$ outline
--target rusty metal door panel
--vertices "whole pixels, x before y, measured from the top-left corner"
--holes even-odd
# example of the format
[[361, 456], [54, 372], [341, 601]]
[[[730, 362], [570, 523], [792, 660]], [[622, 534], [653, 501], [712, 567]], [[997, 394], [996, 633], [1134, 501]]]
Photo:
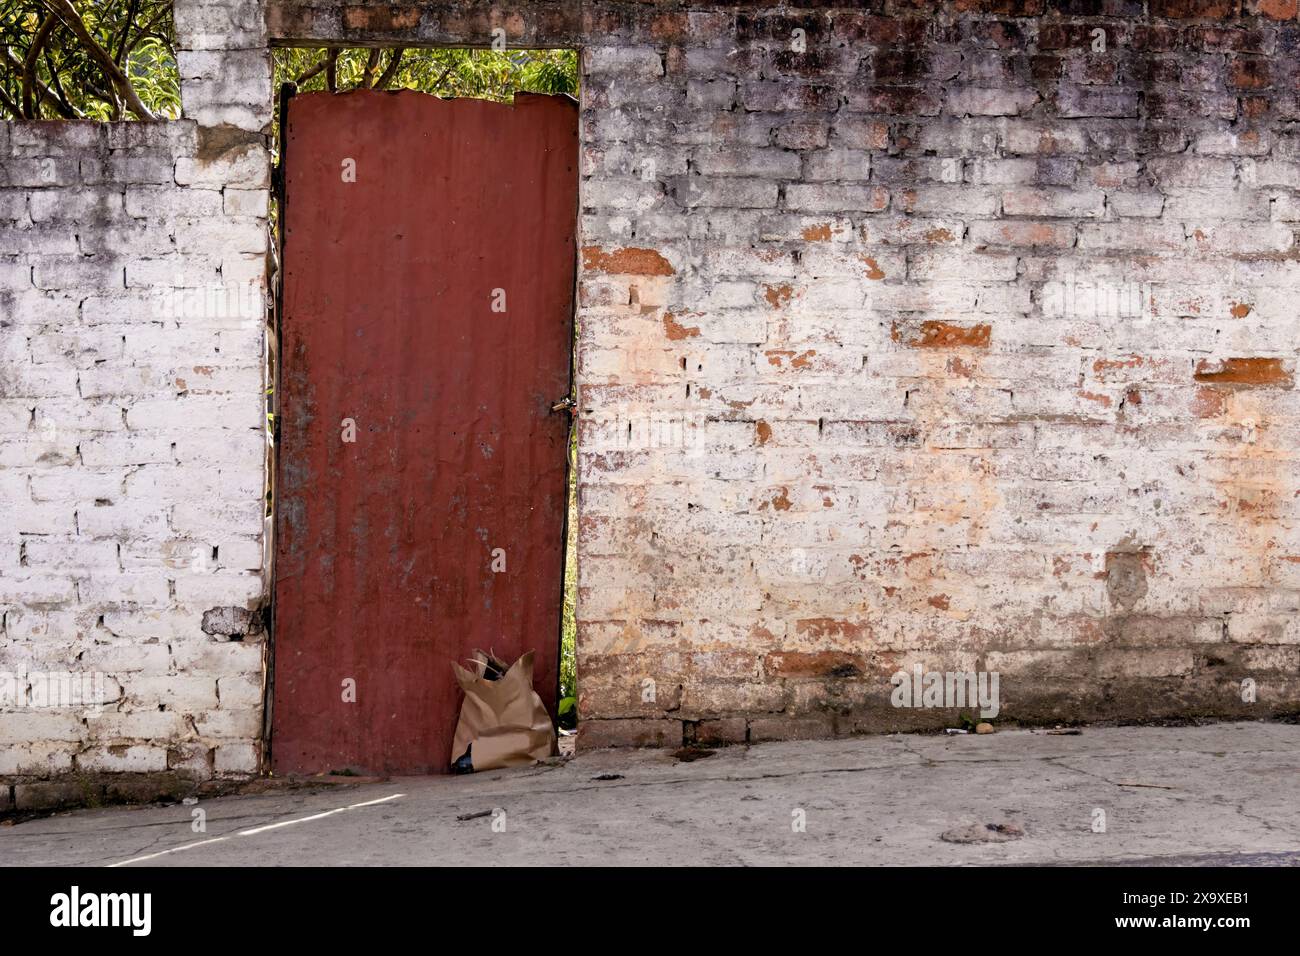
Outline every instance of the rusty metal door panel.
[[[285, 213], [271, 762], [275, 772], [313, 772], [349, 767], [372, 773], [445, 772], [460, 699], [449, 664], [484, 646], [509, 659], [536, 648], [536, 689], [555, 715], [566, 488], [567, 415], [550, 410], [569, 391], [577, 202], [577, 109], [566, 97], [519, 96], [513, 105], [402, 93], [305, 94], [289, 100], [284, 137]], [[355, 442], [345, 442], [344, 420], [355, 422]], [[344, 700], [348, 680], [355, 681], [355, 703]]]

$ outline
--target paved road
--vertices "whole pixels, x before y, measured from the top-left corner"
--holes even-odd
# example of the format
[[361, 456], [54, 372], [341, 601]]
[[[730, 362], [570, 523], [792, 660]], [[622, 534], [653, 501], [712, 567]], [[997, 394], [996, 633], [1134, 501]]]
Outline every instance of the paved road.
[[[1227, 723], [1187, 728], [1085, 728], [1078, 737], [1012, 730], [988, 736], [892, 736], [734, 747], [686, 764], [661, 751], [596, 751], [559, 766], [460, 777], [414, 778], [205, 800], [196, 807], [181, 805], [79, 811], [0, 828], [0, 864], [171, 866], [422, 864], [588, 865], [619, 864], [1071, 864], [1296, 865], [1300, 858], [1300, 726], [1271, 723]], [[193, 810], [205, 814], [205, 832], [193, 830]]]

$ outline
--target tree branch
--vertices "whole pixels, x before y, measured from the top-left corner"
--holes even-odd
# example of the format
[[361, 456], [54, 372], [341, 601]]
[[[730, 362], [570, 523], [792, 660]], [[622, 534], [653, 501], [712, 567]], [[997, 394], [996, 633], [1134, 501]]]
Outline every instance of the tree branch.
[[164, 3], [158, 12], [138, 30], [135, 36], [125, 47], [125, 53], [129, 54], [140, 41], [151, 34], [165, 44], [174, 58], [175, 52], [168, 36], [161, 34], [152, 34], [153, 29], [168, 13], [171, 7], [171, 3]]
[[66, 118], [80, 118], [80, 114], [69, 101], [60, 81], [57, 68], [50, 54], [50, 47], [47, 45], [44, 51], [44, 56], [51, 81], [50, 86], [56, 96], [55, 105], [57, 110]]
[[33, 119], [39, 118], [40, 96], [33, 97], [33, 88], [36, 84], [36, 63], [44, 46], [57, 23], [56, 17], [50, 12], [40, 25], [25, 56], [22, 66], [23, 70], [22, 94], [23, 116]]
[[117, 49], [114, 58], [115, 63], [121, 66], [127, 47], [127, 41], [132, 24], [138, 12], [139, 0], [132, 0], [118, 37]]
[[[23, 68], [23, 63], [13, 56], [7, 48], [0, 48], [0, 52], [3, 52], [5, 62], [13, 71], [15, 76], [21, 75]], [[4, 104], [9, 108], [14, 118], [26, 118], [19, 105], [4, 95]], [[50, 99], [56, 102], [56, 109], [63, 112], [57, 105], [57, 98], [47, 86], [37, 77], [36, 84]], [[73, 112], [63, 114], [68, 118], [78, 118], [74, 110]]]
[[300, 87], [307, 81], [319, 75], [327, 69], [328, 57], [322, 57], [322, 59], [298, 76], [294, 82]]
[[382, 51], [380, 48], [376, 47], [371, 49], [368, 55], [367, 62], [362, 78], [361, 85], [365, 88], [371, 88], [375, 79], [375, 73]]
[[128, 78], [99, 43], [94, 38], [69, 0], [41, 0], [46, 8], [59, 16], [60, 20], [76, 35], [91, 57], [98, 65], [111, 86], [135, 115], [141, 119], [152, 120], [156, 118], [142, 101]]
[[329, 48], [327, 52], [327, 90], [332, 93], [337, 91], [337, 63], [339, 52], [337, 48]]
[[3, 89], [0, 89], [0, 105], [4, 106], [9, 112], [14, 119], [19, 119], [23, 117], [18, 106], [8, 97]]
[[428, 89], [431, 94], [438, 95], [437, 91], [444, 81], [454, 68], [454, 64], [446, 67], [438, 78]]
[[375, 89], [382, 90], [387, 89], [395, 77], [397, 73], [406, 48], [395, 48], [392, 53], [391, 58], [386, 68], [374, 85]]

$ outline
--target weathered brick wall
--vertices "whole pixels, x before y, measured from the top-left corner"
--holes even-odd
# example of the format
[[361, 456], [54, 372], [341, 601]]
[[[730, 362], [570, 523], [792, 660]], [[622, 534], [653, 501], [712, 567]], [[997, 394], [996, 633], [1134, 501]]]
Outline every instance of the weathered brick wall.
[[[955, 714], [893, 709], [888, 678], [900, 668], [999, 672], [1003, 718], [1043, 720], [1273, 712], [1300, 704], [1300, 541], [1296, 533], [1296, 229], [1300, 219], [1300, 26], [1290, 0], [963, 0], [959, 2], [364, 4], [272, 0], [269, 27], [280, 41], [488, 43], [499, 28], [511, 44], [583, 47], [579, 676], [584, 733], [591, 742], [761, 739], [951, 722]], [[1258, 703], [1242, 703], [1241, 680], [1257, 681]]]
[[[928, 725], [955, 714], [891, 708], [889, 676], [901, 668], [999, 672], [1003, 718], [1043, 720], [1294, 711], [1300, 702], [1300, 546], [1296, 531], [1296, 224], [1300, 222], [1299, 30], [1294, 0], [1016, 0], [784, 4], [548, 0], [403, 4], [278, 0], [178, 1], [186, 121], [102, 126], [0, 126], [3, 307], [1, 486], [7, 509], [0, 563], [0, 671], [74, 666], [109, 676], [106, 714], [0, 707], [0, 776], [18, 782], [63, 771], [243, 772], [255, 765], [261, 738], [262, 637], [217, 640], [261, 594], [261, 325], [218, 314], [157, 315], [158, 293], [263, 281], [269, 42], [474, 44], [577, 46], [583, 50], [579, 667], [588, 743], [758, 739]], [[1242, 679], [1258, 682], [1258, 703], [1242, 702]]]
[[262, 724], [263, 641], [249, 621], [262, 593], [264, 435], [263, 362], [269, 161], [265, 135], [272, 103], [261, 3], [204, 3], [179, 0], [176, 8], [185, 119], [171, 123], [5, 122], [0, 132], [0, 502], [0, 810], [91, 797], [122, 770], [199, 778], [257, 770]]

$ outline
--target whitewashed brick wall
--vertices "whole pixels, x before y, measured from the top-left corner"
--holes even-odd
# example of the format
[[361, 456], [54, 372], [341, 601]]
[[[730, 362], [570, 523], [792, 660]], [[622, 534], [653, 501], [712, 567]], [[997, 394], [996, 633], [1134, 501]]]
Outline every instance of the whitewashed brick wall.
[[177, 778], [255, 772], [260, 758], [264, 640], [255, 623], [263, 592], [264, 374], [270, 95], [269, 64], [260, 4], [177, 1], [176, 11], [185, 118], [171, 123], [7, 122], [0, 125], [0, 567], [0, 805], [38, 806], [60, 793], [40, 780], [76, 778], [83, 798], [102, 788], [103, 774], [140, 770]]
[[891, 676], [901, 670], [999, 673], [1002, 720], [1077, 721], [1293, 712], [1300, 704], [1299, 398], [1293, 384], [1300, 343], [1298, 25], [1293, 5], [1265, 15], [1233, 4], [1127, 4], [962, 2], [923, 14], [913, 3], [778, 10], [701, 5], [627, 13], [636, 27], [585, 38], [581, 359], [579, 677], [584, 739], [590, 743], [751, 741], [956, 724], [956, 710], [894, 708]]

